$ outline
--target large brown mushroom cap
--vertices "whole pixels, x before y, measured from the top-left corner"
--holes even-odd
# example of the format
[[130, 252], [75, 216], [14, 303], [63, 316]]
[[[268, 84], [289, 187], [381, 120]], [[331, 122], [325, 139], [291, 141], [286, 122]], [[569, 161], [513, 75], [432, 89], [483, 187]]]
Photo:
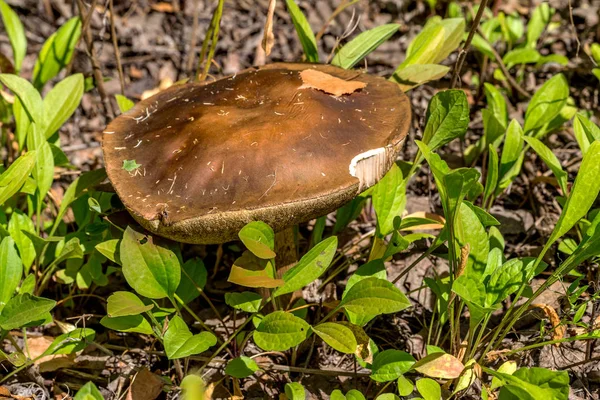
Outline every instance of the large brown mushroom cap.
[[[262, 220], [277, 230], [333, 211], [379, 180], [391, 166], [406, 135], [411, 117], [408, 99], [395, 84], [378, 77], [325, 65], [279, 63], [247, 71], [207, 84], [195, 83], [175, 86], [136, 104], [132, 109], [114, 120], [103, 134], [103, 148], [107, 173], [119, 196], [134, 218], [147, 229], [159, 235], [187, 243], [221, 243], [235, 238], [238, 231], [249, 221]], [[307, 82], [315, 70], [346, 81]], [[132, 172], [122, 168], [124, 160], [133, 160], [141, 166]], [[346, 94], [332, 95], [339, 89]]]

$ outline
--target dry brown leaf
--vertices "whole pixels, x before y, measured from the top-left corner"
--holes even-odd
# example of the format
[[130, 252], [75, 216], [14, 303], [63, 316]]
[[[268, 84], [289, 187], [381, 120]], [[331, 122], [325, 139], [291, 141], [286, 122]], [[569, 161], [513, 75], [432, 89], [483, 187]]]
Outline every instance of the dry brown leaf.
[[264, 28], [264, 34], [262, 42], [262, 46], [267, 56], [270, 55], [272, 47], [273, 47], [275, 38], [273, 32], [273, 23], [274, 15], [276, 4], [276, 0], [270, 0], [269, 5], [266, 22]]
[[272, 267], [269, 260], [260, 259], [247, 250], [241, 255], [243, 256], [237, 258], [230, 270], [228, 281], [232, 283], [248, 287], [263, 288], [275, 288], [283, 285], [284, 281], [280, 279], [275, 279], [270, 276]]
[[212, 399], [212, 395], [216, 387], [216, 383], [212, 382], [206, 388], [204, 392], [204, 400], [210, 400]]
[[154, 11], [166, 13], [172, 13], [176, 12], [172, 4], [164, 2], [158, 2], [160, 3], [152, 4], [151, 7]]
[[350, 94], [367, 86], [366, 83], [358, 81], [347, 81], [319, 71], [311, 69], [307, 69], [299, 73], [303, 82], [299, 89], [306, 89], [310, 88], [320, 90], [324, 92], [338, 97], [346, 94]]
[[[545, 304], [531, 304], [528, 309], [537, 308], [541, 309], [549, 320], [553, 328], [552, 333], [552, 340], [558, 340], [563, 339], [565, 335], [565, 326], [561, 325], [560, 319], [556, 311], [553, 307]], [[555, 345], [559, 347], [560, 343], [557, 343]]]
[[129, 388], [126, 399], [129, 400], [155, 400], [161, 393], [164, 385], [164, 381], [154, 374], [150, 372], [147, 368], [143, 367], [135, 376], [134, 379]]

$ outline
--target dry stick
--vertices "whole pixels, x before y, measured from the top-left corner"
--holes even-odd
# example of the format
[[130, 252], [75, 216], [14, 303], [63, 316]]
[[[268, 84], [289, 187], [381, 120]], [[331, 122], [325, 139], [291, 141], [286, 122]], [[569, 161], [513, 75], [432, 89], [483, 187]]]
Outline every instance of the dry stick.
[[191, 35], [190, 42], [190, 46], [189, 55], [187, 60], [186, 71], [188, 74], [192, 71], [195, 55], [195, 49], [197, 42], [197, 34], [199, 23], [199, 1], [195, 0], [194, 3], [193, 22]]
[[325, 32], [327, 28], [336, 17], [343, 11], [348, 7], [356, 3], [361, 0], [354, 0], [350, 1], [346, 0], [343, 0], [341, 4], [337, 7], [328, 19], [323, 25], [317, 34], [315, 38], [317, 43], [321, 39]]
[[[86, 46], [86, 53], [90, 59], [92, 66], [94, 76], [94, 80], [102, 101], [106, 114], [110, 119], [114, 118], [115, 113], [109, 100], [106, 91], [105, 92], [103, 77], [101, 69], [97, 59], [90, 27], [89, 23], [84, 25], [86, 29], [81, 32]], [[86, 15], [85, 6], [82, 0], [77, 0], [77, 4], [79, 11], [80, 17], [82, 21], [89, 21], [95, 8], [95, 0], [93, 0], [89, 10], [89, 14]]]
[[580, 41], [578, 37], [573, 17], [573, 9], [571, 0], [568, 1], [570, 22], [573, 33], [574, 36], [577, 43], [576, 56], [576, 58], [578, 58], [581, 45]]
[[501, 57], [490, 42], [488, 40], [480, 29], [481, 28], [477, 28], [478, 32], [485, 42], [489, 45], [490, 49], [493, 54], [495, 59], [499, 66], [499, 67], [509, 83], [518, 93], [527, 98], [531, 98], [531, 95], [520, 86], [514, 79], [509, 72]]
[[124, 97], [125, 94], [125, 89], [124, 76], [121, 61], [117, 35], [114, 17], [114, 11], [113, 6], [114, 0], [110, 0], [109, 3], [110, 18], [111, 28], [111, 36], [113, 44], [115, 55], [120, 84], [121, 92]]
[[482, 0], [477, 13], [474, 20], [468, 36], [461, 50], [456, 64], [453, 73], [451, 84], [451, 88], [455, 88], [458, 82], [459, 75], [464, 63], [466, 56], [475, 33], [479, 25], [481, 18], [489, 0]]

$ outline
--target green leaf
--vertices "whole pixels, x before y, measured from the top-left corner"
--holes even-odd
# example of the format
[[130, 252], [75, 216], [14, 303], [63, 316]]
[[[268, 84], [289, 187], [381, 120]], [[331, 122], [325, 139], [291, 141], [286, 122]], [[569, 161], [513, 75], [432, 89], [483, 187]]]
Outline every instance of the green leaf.
[[285, 393], [288, 399], [291, 400], [306, 400], [306, 396], [304, 387], [299, 383], [295, 382], [290, 382], [292, 383], [286, 383], [285, 388]]
[[417, 390], [423, 398], [425, 400], [437, 400], [441, 399], [441, 387], [437, 382], [432, 379], [428, 378], [424, 378], [416, 381]]
[[200, 295], [199, 289], [202, 290], [206, 284], [207, 276], [207, 271], [201, 259], [197, 258], [187, 260], [184, 264], [181, 275], [181, 279], [178, 287], [176, 293], [186, 305], [195, 299]]
[[73, 400], [104, 400], [104, 398], [94, 383], [90, 381], [85, 384], [74, 396]]
[[34, 168], [37, 157], [37, 153], [34, 151], [30, 151], [16, 159], [9, 167], [9, 168], [0, 175], [0, 205], [2, 205], [11, 197], [18, 192], [23, 185]]
[[244, 244], [253, 254], [262, 259], [273, 259], [276, 255], [274, 251], [274, 233], [271, 227], [265, 223], [260, 221], [255, 221], [247, 224], [241, 229], [238, 235], [240, 239]]
[[390, 282], [373, 277], [361, 280], [353, 285], [351, 289], [346, 293], [340, 304], [344, 308], [349, 311], [358, 314], [374, 315], [394, 313], [407, 308], [411, 305], [410, 302], [403, 293]]
[[355, 389], [351, 389], [351, 390], [347, 392], [345, 396], [346, 400], [366, 400], [365, 396], [359, 391]]
[[4, 306], [14, 295], [23, 275], [23, 266], [16, 249], [14, 240], [9, 236], [4, 238], [0, 244], [0, 313]]
[[590, 146], [581, 164], [570, 194], [557, 223], [548, 241], [551, 244], [570, 230], [579, 220], [585, 216], [598, 196], [600, 189], [600, 164], [598, 161], [600, 158], [600, 141], [594, 141]]
[[372, 370], [371, 379], [372, 379], [378, 382], [386, 382], [398, 379], [401, 376], [410, 370], [415, 363], [416, 360], [409, 353], [402, 351], [390, 349], [391, 350], [386, 350], [376, 355], [372, 365]]
[[[464, 369], [464, 365], [455, 357], [450, 354], [444, 353], [436, 352], [427, 355], [414, 364], [412, 368], [422, 374], [429, 377], [443, 379], [455, 379], [459, 377]], [[417, 388], [419, 389], [418, 380], [417, 382]]]
[[396, 24], [386, 24], [361, 33], [339, 50], [332, 59], [331, 64], [345, 69], [349, 69], [353, 67], [370, 53], [390, 38], [394, 34], [398, 31], [400, 25]]
[[70, 76], [64, 79], [55, 85], [45, 97], [43, 101], [44, 123], [46, 128], [44, 134], [46, 138], [51, 137], [71, 116], [79, 105], [84, 91], [84, 78], [82, 74], [78, 73]]
[[309, 62], [318, 62], [319, 58], [315, 36], [306, 18], [294, 0], [286, 0], [286, 4], [296, 31], [299, 37], [300, 42], [303, 48], [306, 59]]
[[132, 172], [136, 170], [142, 166], [143, 165], [139, 164], [134, 160], [123, 160], [123, 164], [122, 169], [129, 172]]
[[120, 255], [123, 274], [128, 283], [141, 295], [149, 298], [156, 299], [173, 296], [180, 282], [181, 266], [175, 253], [159, 238], [151, 235], [147, 236], [133, 230], [129, 225], [124, 232], [120, 247]]
[[520, 172], [524, 154], [523, 149], [523, 132], [521, 126], [516, 120], [512, 120], [507, 129], [506, 136], [500, 161], [499, 176], [499, 180], [497, 194], [505, 189], [511, 184], [515, 177], [519, 175]]
[[357, 341], [352, 330], [345, 326], [344, 325], [332, 322], [325, 322], [313, 327], [312, 330], [326, 343], [334, 349], [342, 353], [349, 354], [355, 354], [357, 347]]
[[59, 29], [46, 40], [40, 52], [33, 71], [33, 83], [36, 88], [41, 89], [45, 83], [54, 77], [65, 67], [70, 63], [72, 58], [75, 47], [80, 38], [82, 25], [79, 17], [73, 17], [63, 24]]
[[546, 27], [550, 21], [551, 18], [554, 13], [554, 9], [550, 8], [549, 3], [543, 2], [533, 10], [531, 17], [527, 26], [527, 31], [526, 42], [528, 47], [534, 48], [537, 46], [537, 42]]
[[247, 292], [229, 292], [225, 293], [225, 301], [227, 305], [236, 309], [251, 313], [257, 313], [260, 309], [261, 304], [263, 299], [261, 295], [257, 293], [253, 292], [245, 291]]
[[527, 142], [544, 162], [551, 170], [557, 179], [563, 194], [567, 194], [568, 192], [567, 184], [568, 174], [563, 169], [558, 159], [551, 150], [541, 141], [533, 137], [525, 136], [523, 139]]
[[531, 48], [518, 48], [510, 51], [505, 54], [503, 58], [503, 62], [505, 63], [507, 68], [509, 69], [516, 65], [525, 64], [537, 63], [541, 56], [539, 52], [535, 49]]
[[42, 99], [39, 93], [27, 80], [12, 74], [0, 74], [0, 81], [12, 91], [19, 99], [21, 104], [24, 108], [28, 115], [30, 120], [37, 123], [41, 126], [43, 125], [43, 104]]
[[216, 336], [209, 332], [203, 332], [193, 335], [181, 317], [175, 316], [169, 321], [167, 330], [164, 335], [163, 342], [168, 359], [176, 359], [186, 357], [193, 355], [200, 354], [216, 344], [217, 340]]
[[71, 354], [82, 350], [94, 340], [96, 334], [94, 330], [89, 328], [77, 328], [69, 332], [62, 334], [55, 338], [49, 347], [44, 351], [43, 355]]
[[120, 260], [119, 251], [119, 239], [111, 239], [100, 243], [95, 246], [95, 249], [100, 253], [111, 261], [120, 265], [121, 264]]
[[329, 400], [346, 400], [346, 397], [338, 388], [331, 393]]
[[25, 143], [26, 137], [28, 132], [31, 121], [28, 113], [18, 96], [14, 97], [13, 108], [12, 106], [16, 125], [16, 130], [17, 140], [19, 145], [19, 149], [23, 150]]
[[406, 182], [399, 167], [394, 163], [390, 169], [378, 183], [373, 188], [371, 193], [373, 205], [377, 216], [377, 224], [379, 235], [382, 237], [390, 233], [394, 228], [393, 222], [396, 217], [401, 215], [404, 210], [406, 203]]
[[27, 138], [27, 146], [29, 150], [35, 150], [37, 153], [37, 157], [36, 164], [32, 172], [33, 177], [35, 180], [37, 185], [38, 201], [38, 207], [41, 209], [44, 198], [52, 186], [54, 174], [54, 158], [52, 150], [43, 133], [36, 123], [31, 123]]
[[465, 273], [475, 277], [482, 275], [486, 268], [487, 261], [489, 250], [489, 241], [484, 227], [476, 213], [466, 203], [461, 203], [457, 214], [455, 231], [458, 244], [462, 247], [468, 244], [470, 246], [470, 250]]
[[33, 323], [37, 323], [45, 321], [47, 313], [57, 305], [55, 301], [46, 298], [38, 297], [26, 293], [20, 294], [12, 298], [4, 307], [0, 315], [0, 327], [4, 330], [10, 330], [20, 328]]
[[497, 372], [493, 374], [506, 383], [500, 388], [499, 400], [537, 400], [542, 399], [567, 400], [569, 396], [570, 386], [569, 376], [567, 371], [553, 371], [548, 369], [535, 367], [531, 368], [520, 368], [511, 375]]
[[[379, 395], [378, 395], [375, 400], [400, 400], [398, 396], [396, 394], [392, 393], [384, 393]], [[435, 0], [428, 0], [431, 1], [437, 1]], [[418, 400], [420, 399], [416, 399], [414, 400]]]
[[600, 140], [600, 128], [586, 117], [581, 114], [577, 114], [573, 121], [573, 130], [579, 146], [584, 156], [590, 145], [590, 143], [596, 140]]
[[252, 375], [260, 369], [256, 362], [251, 358], [244, 356], [240, 356], [229, 361], [225, 369], [225, 373], [230, 376], [240, 379], [248, 377]]
[[404, 397], [408, 396], [413, 393], [414, 387], [414, 383], [409, 379], [403, 376], [401, 376], [397, 379], [397, 383], [398, 391], [399, 395]]
[[300, 289], [309, 284], [321, 276], [327, 269], [330, 265], [337, 248], [337, 237], [333, 236], [322, 241], [316, 245], [305, 254], [298, 263], [283, 275], [284, 285], [278, 288], [273, 294], [274, 297], [293, 292]]
[[141, 314], [150, 310], [154, 307], [154, 304], [145, 305], [134, 293], [123, 291], [117, 291], [108, 297], [107, 302], [107, 313], [109, 317], [117, 317]]
[[521, 286], [527, 283], [533, 277], [531, 271], [534, 265], [535, 258], [523, 258], [521, 259], [512, 259], [507, 261], [499, 268], [493, 271], [489, 279], [485, 283], [486, 298], [485, 305], [489, 307], [497, 305], [506, 299], [513, 293], [517, 291]]
[[447, 66], [436, 64], [414, 64], [412, 65], [402, 66], [397, 69], [390, 78], [390, 80], [398, 83], [401, 89], [405, 92], [415, 87], [426, 83], [432, 81], [440, 79], [446, 75], [449, 71], [451, 69]]
[[446, 90], [437, 93], [431, 100], [427, 109], [426, 118], [427, 121], [422, 141], [433, 151], [461, 136], [466, 132], [469, 122], [469, 108], [466, 96], [463, 90]]
[[9, 39], [13, 52], [14, 65], [16, 74], [18, 74], [21, 68], [22, 62], [26, 55], [27, 47], [27, 42], [24, 28], [18, 16], [5, 1], [0, 0], [0, 12], [2, 16], [2, 20], [4, 24], [4, 28]]
[[298, 345], [308, 337], [310, 325], [305, 321], [289, 313], [281, 311], [275, 311], [266, 316], [262, 319], [253, 336], [255, 342], [257, 346], [266, 351], [285, 351], [293, 347]]
[[11, 216], [8, 226], [8, 230], [16, 245], [20, 255], [24, 268], [26, 274], [36, 258], [36, 250], [33, 241], [23, 232], [29, 232], [35, 234], [35, 227], [33, 222], [29, 217], [19, 210], [15, 210]]
[[101, 325], [109, 329], [121, 332], [126, 332], [139, 333], [148, 335], [152, 335], [153, 331], [151, 326], [147, 320], [141, 315], [129, 315], [131, 316], [116, 317], [112, 318], [107, 316], [103, 317], [100, 321]]
[[569, 87], [566, 79], [563, 74], [558, 74], [553, 77], [544, 83], [540, 89], [535, 93], [530, 102], [526, 111], [524, 130], [526, 134], [542, 127], [549, 122], [560, 113], [561, 109], [565, 106], [569, 95]]
[[122, 95], [118, 94], [114, 96], [116, 97], [117, 104], [121, 113], [125, 113], [131, 109], [135, 104], [133, 101]]
[[488, 108], [500, 123], [502, 123], [505, 127], [508, 120], [508, 116], [507, 105], [506, 100], [503, 95], [497, 87], [491, 84], [486, 82], [484, 85], [484, 90], [487, 102]]
[[236, 259], [230, 270], [228, 281], [242, 286], [251, 287], [275, 288], [284, 285], [283, 279], [274, 279], [274, 269], [273, 260], [260, 259], [248, 250], [245, 250], [242, 255]]
[[403, 66], [414, 64], [436, 64], [443, 60], [458, 47], [463, 38], [465, 26], [465, 20], [462, 18], [454, 18], [439, 20], [434, 20], [433, 18], [429, 20], [424, 28], [411, 43], [408, 48], [406, 58], [402, 65]]
[[375, 277], [383, 280], [387, 280], [387, 274], [384, 263], [382, 259], [375, 259], [359, 267], [349, 278], [344, 291], [342, 298], [346, 297], [346, 294], [354, 285], [360, 281], [371, 277]]
[[483, 198], [483, 204], [487, 205], [489, 201], [495, 193], [498, 180], [498, 154], [495, 148], [491, 145], [489, 146], [488, 168], [485, 187]]

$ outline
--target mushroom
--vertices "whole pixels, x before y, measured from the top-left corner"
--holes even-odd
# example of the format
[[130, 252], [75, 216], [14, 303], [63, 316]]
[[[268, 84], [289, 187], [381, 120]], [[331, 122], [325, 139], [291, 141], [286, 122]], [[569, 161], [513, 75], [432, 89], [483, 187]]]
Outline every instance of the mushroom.
[[277, 63], [247, 70], [207, 84], [195, 83], [176, 85], [136, 104], [133, 108], [110, 123], [103, 135], [103, 149], [107, 174], [121, 200], [134, 218], [150, 232], [184, 243], [213, 244], [234, 240], [243, 225], [255, 220], [264, 221], [277, 231], [334, 211], [377, 182], [393, 164], [406, 136], [411, 118], [409, 101], [396, 84], [379, 77], [328, 65]]

